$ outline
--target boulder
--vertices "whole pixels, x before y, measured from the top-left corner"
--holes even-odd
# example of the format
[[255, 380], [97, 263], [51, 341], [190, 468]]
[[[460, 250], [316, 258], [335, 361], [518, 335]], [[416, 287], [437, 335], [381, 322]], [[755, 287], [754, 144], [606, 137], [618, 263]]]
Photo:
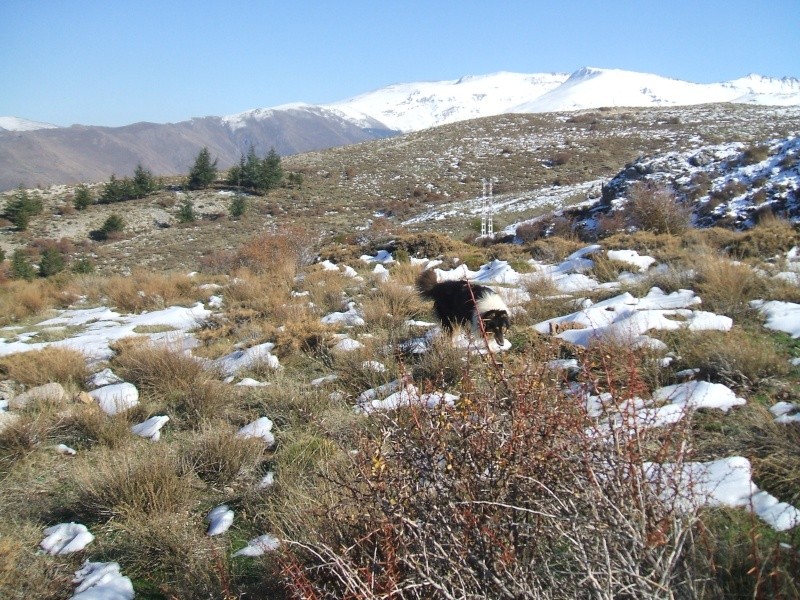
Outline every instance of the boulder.
[[9, 399], [9, 407], [13, 409], [20, 409], [35, 401], [56, 404], [63, 404], [70, 398], [60, 383], [49, 383], [32, 388]]

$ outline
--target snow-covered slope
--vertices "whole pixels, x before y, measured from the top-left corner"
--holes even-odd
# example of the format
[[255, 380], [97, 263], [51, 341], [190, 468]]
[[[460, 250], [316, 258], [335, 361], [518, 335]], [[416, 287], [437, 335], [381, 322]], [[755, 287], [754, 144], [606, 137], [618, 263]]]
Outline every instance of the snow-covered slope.
[[347, 114], [335, 108], [304, 103], [292, 103], [269, 108], [254, 109], [231, 115], [221, 117], [222, 122], [234, 131], [246, 127], [250, 121], [264, 121], [270, 119], [277, 119], [288, 116], [303, 117], [317, 117], [327, 119], [334, 123], [339, 122], [343, 125], [350, 126], [354, 125], [363, 129], [373, 129], [377, 130], [386, 129], [385, 125], [369, 115], [353, 111]]
[[392, 129], [403, 131], [413, 131], [462, 120], [506, 113], [511, 108], [556, 88], [568, 79], [569, 75], [564, 73], [551, 73], [529, 74], [501, 72], [488, 75], [463, 77], [457, 80], [396, 84], [330, 105], [352, 118], [365, 113], [382, 122]]
[[780, 79], [753, 75], [727, 82], [702, 84], [667, 78], [658, 75], [621, 70], [584, 67], [571, 74], [557, 73], [526, 74], [505, 72], [446, 81], [397, 84], [330, 105], [355, 121], [368, 115], [392, 129], [408, 132], [462, 120], [506, 113], [529, 113], [567, 111], [613, 106], [673, 106], [728, 102], [773, 105], [800, 105], [800, 79], [787, 77]]
[[584, 68], [575, 72], [560, 86], [538, 97], [514, 107], [510, 112], [539, 112], [562, 111], [596, 108], [603, 106], [651, 106], [688, 105], [726, 102], [783, 105], [800, 104], [800, 80], [792, 78], [775, 79], [754, 75], [724, 83], [700, 84], [662, 77], [657, 75], [613, 69]]
[[32, 131], [40, 129], [51, 129], [58, 128], [58, 126], [47, 123], [39, 122], [11, 116], [0, 117], [0, 130], [15, 131]]

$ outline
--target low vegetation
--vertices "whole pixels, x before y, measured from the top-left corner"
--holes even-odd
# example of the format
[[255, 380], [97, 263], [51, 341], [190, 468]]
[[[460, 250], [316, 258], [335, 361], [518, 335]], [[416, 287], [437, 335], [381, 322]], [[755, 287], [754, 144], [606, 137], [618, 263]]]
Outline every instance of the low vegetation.
[[[140, 598], [359, 598], [792, 598], [800, 595], [797, 567], [800, 527], [778, 532], [743, 508], [688, 507], [679, 501], [675, 481], [652, 479], [648, 464], [683, 465], [737, 455], [749, 459], [755, 484], [785, 502], [800, 506], [798, 423], [778, 424], [768, 409], [780, 401], [800, 405], [800, 371], [789, 361], [800, 357], [799, 340], [765, 328], [751, 301], [761, 299], [800, 302], [800, 287], [784, 275], [787, 252], [800, 243], [798, 227], [778, 216], [766, 217], [749, 229], [695, 228], [674, 188], [643, 183], [632, 187], [629, 209], [603, 215], [594, 230], [577, 227], [586, 212], [542, 214], [510, 236], [476, 238], [469, 213], [448, 233], [431, 219], [402, 222], [431, 208], [462, 207], [479, 189], [477, 150], [428, 149], [430, 138], [417, 133], [404, 138], [409, 157], [391, 140], [284, 160], [248, 156], [223, 180], [207, 151], [200, 153], [190, 176], [161, 182], [142, 198], [104, 204], [107, 185], [79, 187], [43, 210], [56, 221], [87, 220], [79, 236], [48, 230], [42, 214], [31, 217], [26, 235], [8, 220], [15, 242], [0, 270], [0, 323], [2, 342], [43, 343], [40, 349], [0, 356], [0, 394], [8, 399], [41, 384], [60, 383], [66, 393], [58, 400], [35, 399], [0, 416], [0, 597], [62, 599], [73, 593], [72, 576], [85, 559], [118, 562]], [[552, 117], [516, 115], [441, 128], [453, 149], [471, 135], [490, 140], [485, 166], [500, 174], [497, 193], [549, 190], [614, 173], [637, 145], [652, 149], [684, 128], [693, 112], [603, 110], [558, 121], [558, 144], [540, 148], [536, 135], [552, 134]], [[632, 265], [597, 252], [583, 274], [623, 288], [565, 293], [547, 276], [528, 282], [515, 305], [508, 353], [472, 354], [439, 336], [419, 354], [409, 342], [424, 336], [434, 315], [412, 288], [424, 258], [437, 259], [445, 269], [504, 260], [520, 272], [559, 263], [591, 242], [607, 250], [635, 250], [656, 259], [658, 267], [631, 278]], [[613, 342], [580, 347], [538, 332], [532, 326], [625, 291], [642, 298], [654, 285], [668, 293], [692, 288], [702, 300], [702, 309], [733, 319], [730, 332], [652, 331], [670, 355]], [[141, 314], [200, 303], [211, 310], [187, 339], [168, 326], [143, 322], [111, 346], [110, 356], [88, 357], [65, 344], [83, 326], [42, 324], [67, 307]], [[726, 385], [747, 403], [725, 412], [704, 408], [671, 425], [647, 428], [626, 421], [637, 400], [687, 377]], [[138, 389], [139, 405], [109, 417], [87, 395], [92, 375], [106, 368]], [[55, 557], [37, 551], [44, 527], [63, 522], [84, 523], [96, 538], [84, 551]], [[416, 387], [431, 403], [375, 411], [361, 394], [388, 384]], [[207, 514], [223, 503], [234, 512], [233, 526], [221, 536], [206, 536]], [[266, 344], [280, 366], [262, 357], [232, 374], [222, 360]], [[130, 427], [158, 414], [170, 416], [157, 442], [135, 436]], [[253, 557], [232, 555], [265, 532], [280, 540], [277, 550]], [[267, 416], [275, 443], [238, 435], [241, 427]], [[586, 409], [585, 394], [602, 397], [610, 418], [599, 418]], [[345, 326], [322, 317], [352, 310], [364, 321]], [[741, 154], [750, 165], [764, 159], [762, 146], [754, 141]], [[383, 250], [396, 260], [378, 267], [359, 258]], [[633, 141], [603, 133], [641, 126]], [[89, 231], [106, 229], [106, 238], [88, 242]]]

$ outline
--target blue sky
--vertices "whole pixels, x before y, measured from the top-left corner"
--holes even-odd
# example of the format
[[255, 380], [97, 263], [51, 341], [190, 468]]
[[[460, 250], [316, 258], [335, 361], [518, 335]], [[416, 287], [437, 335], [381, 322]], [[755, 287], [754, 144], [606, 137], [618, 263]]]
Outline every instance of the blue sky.
[[639, 71], [701, 83], [730, 80], [750, 74], [800, 77], [800, 0], [640, 0], [636, 1], [442, 0], [376, 1], [346, 0], [218, 1], [150, 0], [4, 0], [0, 5], [0, 114], [65, 125], [79, 124], [117, 126], [140, 121], [175, 122], [201, 116], [222, 115], [293, 102], [325, 103], [342, 100], [392, 83], [449, 79], [498, 71], [537, 72], [571, 72], [585, 65]]

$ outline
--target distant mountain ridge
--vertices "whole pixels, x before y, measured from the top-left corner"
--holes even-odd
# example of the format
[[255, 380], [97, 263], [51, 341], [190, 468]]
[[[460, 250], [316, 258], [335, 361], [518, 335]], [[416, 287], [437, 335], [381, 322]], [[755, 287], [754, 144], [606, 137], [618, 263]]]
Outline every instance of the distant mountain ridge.
[[546, 73], [530, 74], [506, 72], [463, 77], [457, 80], [395, 84], [329, 105], [294, 104], [250, 110], [228, 116], [196, 118], [173, 124], [138, 123], [118, 128], [84, 126], [60, 127], [14, 117], [0, 117], [0, 191], [20, 185], [31, 186], [107, 179], [111, 174], [128, 175], [139, 162], [157, 174], [186, 173], [198, 151], [206, 145], [224, 169], [234, 164], [251, 143], [262, 154], [273, 147], [282, 155], [323, 149], [433, 127], [462, 120], [511, 113], [555, 112], [618, 106], [642, 107], [726, 103], [742, 103], [772, 105], [800, 105], [800, 78], [774, 78], [751, 75], [727, 82], [700, 84], [650, 74], [613, 69], [585, 67], [571, 73]]

